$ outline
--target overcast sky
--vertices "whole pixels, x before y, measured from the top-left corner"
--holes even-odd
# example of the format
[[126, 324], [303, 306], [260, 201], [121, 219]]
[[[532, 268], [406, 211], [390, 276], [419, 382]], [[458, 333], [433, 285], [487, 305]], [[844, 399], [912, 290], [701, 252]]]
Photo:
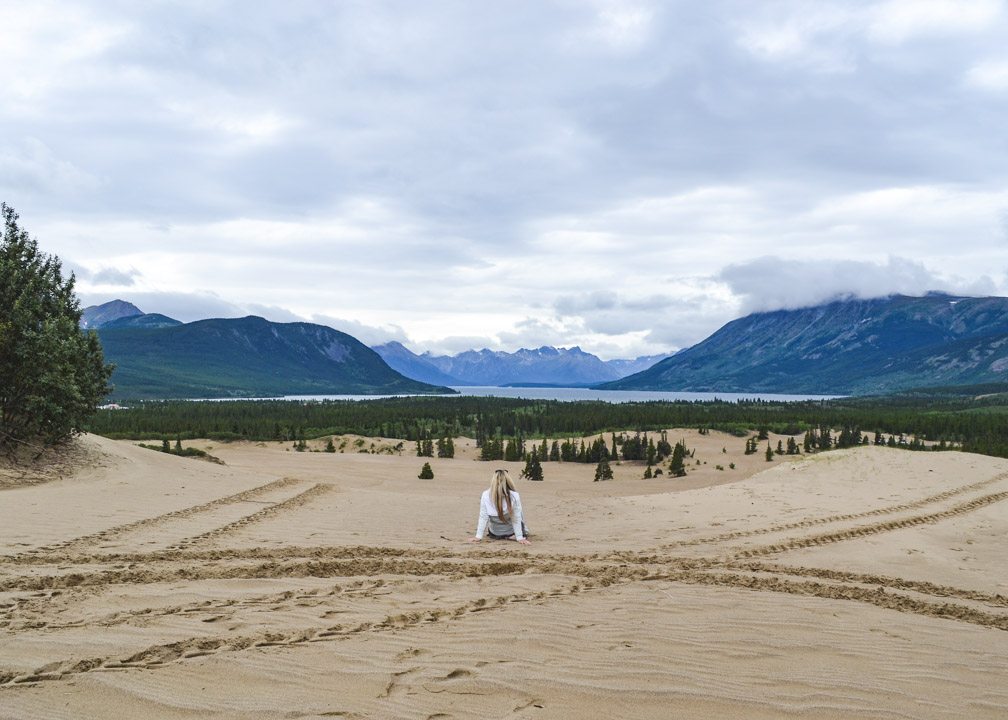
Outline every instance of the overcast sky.
[[845, 292], [867, 297], [929, 290], [1008, 296], [1008, 3], [995, 0], [890, 0], [883, 2], [377, 1], [250, 3], [20, 2], [0, 0], [3, 34], [0, 44], [0, 199], [17, 209], [22, 226], [76, 273], [82, 305], [118, 298], [184, 320], [257, 314], [278, 321], [307, 320], [331, 325], [371, 344], [396, 339], [418, 352], [577, 345], [606, 359], [669, 351], [698, 342], [726, 322], [751, 311], [813, 304]]

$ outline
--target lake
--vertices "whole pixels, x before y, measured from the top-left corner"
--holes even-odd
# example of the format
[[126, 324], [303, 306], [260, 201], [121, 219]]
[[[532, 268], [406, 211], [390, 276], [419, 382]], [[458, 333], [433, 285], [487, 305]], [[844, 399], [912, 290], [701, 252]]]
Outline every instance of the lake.
[[[488, 387], [452, 387], [464, 396], [518, 398], [524, 399], [566, 401], [599, 400], [613, 403], [659, 401], [710, 401], [715, 400], [730, 401], [758, 399], [780, 401], [824, 400], [842, 396], [831, 395], [780, 394], [761, 392], [742, 393], [724, 392], [715, 393], [709, 392], [618, 391], [577, 388], [537, 387]], [[345, 394], [341, 395], [294, 395], [281, 398], [289, 400], [369, 400], [392, 397], [403, 397], [412, 395], [373, 395]]]

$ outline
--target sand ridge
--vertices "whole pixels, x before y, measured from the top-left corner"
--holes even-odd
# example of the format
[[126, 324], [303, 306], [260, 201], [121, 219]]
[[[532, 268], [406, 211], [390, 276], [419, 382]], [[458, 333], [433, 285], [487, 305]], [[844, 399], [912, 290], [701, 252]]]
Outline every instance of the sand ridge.
[[[3, 520], [13, 524], [0, 551], [0, 717], [36, 717], [49, 712], [68, 691], [81, 717], [287, 717], [294, 697], [301, 717], [561, 717], [605, 711], [611, 717], [666, 717], [673, 706], [711, 717], [743, 712], [753, 716], [848, 717], [861, 714], [896, 717], [998, 717], [1008, 708], [1008, 575], [1004, 568], [930, 563], [906, 540], [924, 532], [937, 546], [964, 532], [990, 557], [997, 557], [1006, 523], [1003, 513], [983, 514], [1008, 500], [1008, 462], [992, 458], [868, 448], [782, 463], [727, 483], [712, 471], [707, 486], [685, 486], [627, 478], [592, 484], [584, 466], [549, 467], [545, 484], [519, 484], [537, 531], [528, 549], [506, 542], [463, 543], [490, 466], [465, 457], [433, 463], [439, 480], [427, 485], [415, 478], [417, 457], [291, 453], [283, 447], [217, 446], [225, 468], [133, 449], [126, 443], [88, 439], [118, 463], [89, 482], [142, 482], [174, 492], [150, 493], [142, 518], [55, 538], [31, 530], [41, 486], [7, 491]], [[843, 551], [867, 542], [882, 542], [892, 553]], [[715, 436], [706, 453], [712, 463], [731, 440]], [[433, 507], [440, 508], [442, 525], [419, 533]], [[214, 693], [193, 690], [194, 671], [215, 685]], [[122, 515], [135, 515], [138, 495], [125, 494]], [[807, 562], [824, 552], [843, 559], [824, 565]], [[802, 673], [803, 661], [824, 669], [821, 678]], [[920, 675], [929, 662], [945, 669]]]

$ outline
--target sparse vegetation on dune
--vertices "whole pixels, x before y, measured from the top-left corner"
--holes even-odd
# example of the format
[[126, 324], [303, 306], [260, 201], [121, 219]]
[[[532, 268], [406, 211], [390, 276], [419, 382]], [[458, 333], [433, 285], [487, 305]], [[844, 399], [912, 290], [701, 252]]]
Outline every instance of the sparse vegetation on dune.
[[[632, 443], [637, 433], [656, 433], [673, 426], [712, 429], [744, 437], [756, 431], [794, 437], [827, 429], [838, 435], [893, 437], [895, 445], [922, 449], [912, 441], [1008, 458], [1008, 385], [987, 385], [970, 388], [927, 389], [888, 396], [793, 402], [767, 401], [657, 401], [613, 404], [599, 401], [566, 402], [484, 397], [411, 397], [356, 401], [245, 401], [208, 403], [180, 401], [146, 402], [125, 410], [100, 410], [90, 423], [90, 431], [117, 439], [158, 440], [164, 437], [293, 441], [346, 434], [395, 438], [425, 446], [430, 438], [474, 437], [481, 447], [500, 448], [485, 459], [506, 459], [511, 439], [513, 459], [524, 458], [524, 440], [579, 438], [600, 433], [625, 432]], [[541, 456], [540, 460], [564, 459], [560, 445]], [[587, 448], [589, 462], [598, 462], [600, 448]]]

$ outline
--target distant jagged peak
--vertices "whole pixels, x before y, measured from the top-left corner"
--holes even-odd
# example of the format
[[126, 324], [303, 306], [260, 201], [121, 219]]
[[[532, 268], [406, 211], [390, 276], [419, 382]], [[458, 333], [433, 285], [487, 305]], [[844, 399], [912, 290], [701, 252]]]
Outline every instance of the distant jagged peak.
[[377, 345], [373, 346], [372, 349], [382, 348], [386, 348], [400, 350], [409, 350], [400, 342], [395, 340], [391, 340], [384, 343]]
[[121, 318], [140, 316], [146, 314], [130, 302], [119, 299], [115, 299], [99, 305], [90, 306], [83, 309], [80, 324], [83, 329], [98, 329]]

